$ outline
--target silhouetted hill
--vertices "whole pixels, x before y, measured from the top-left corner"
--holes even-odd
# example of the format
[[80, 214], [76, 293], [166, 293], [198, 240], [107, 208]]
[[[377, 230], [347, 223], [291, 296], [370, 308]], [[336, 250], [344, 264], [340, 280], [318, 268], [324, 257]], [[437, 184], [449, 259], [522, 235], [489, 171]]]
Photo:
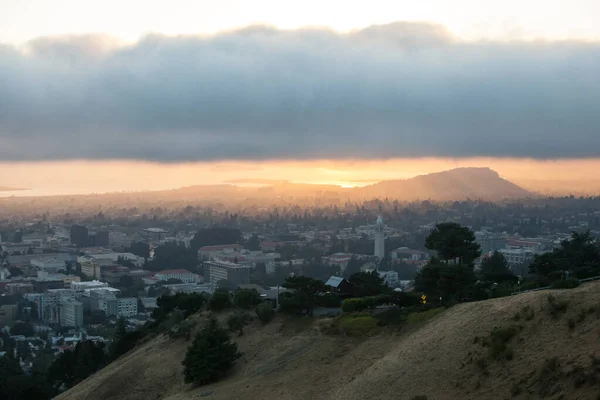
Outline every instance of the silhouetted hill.
[[361, 188], [353, 189], [362, 197], [376, 197], [381, 198], [385, 197], [403, 200], [423, 200], [428, 199], [440, 201], [472, 199], [499, 200], [510, 198], [520, 198], [533, 197], [532, 193], [505, 179], [501, 178], [497, 172], [487, 168], [459, 168], [451, 170], [419, 176], [409, 179], [384, 181]]

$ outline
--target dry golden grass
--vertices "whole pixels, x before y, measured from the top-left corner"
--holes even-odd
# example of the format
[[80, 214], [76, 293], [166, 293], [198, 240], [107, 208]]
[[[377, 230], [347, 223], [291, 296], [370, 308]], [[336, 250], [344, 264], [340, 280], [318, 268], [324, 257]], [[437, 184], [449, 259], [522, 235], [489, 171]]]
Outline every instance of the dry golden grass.
[[[321, 399], [326, 400], [361, 400], [410, 399], [414, 396], [425, 395], [431, 400], [458, 399], [537, 399], [542, 397], [554, 399], [596, 399], [600, 389], [587, 381], [577, 389], [572, 376], [578, 367], [588, 368], [591, 358], [596, 350], [600, 332], [600, 283], [593, 283], [571, 290], [534, 292], [512, 297], [458, 305], [420, 325], [403, 329], [399, 333], [388, 330], [367, 338], [356, 338], [326, 335], [320, 331], [328, 322], [313, 323], [277, 317], [272, 323], [264, 327], [257, 324], [248, 327], [243, 336], [235, 339], [244, 355], [237, 363], [230, 377], [216, 384], [198, 388], [183, 384], [181, 363], [188, 343], [157, 338], [141, 346], [63, 395], [58, 399], [128, 399], [135, 400], [156, 399], [183, 400], [199, 398], [210, 400], [261, 400], [266, 399], [289, 400]], [[495, 360], [477, 338], [488, 337], [494, 327], [504, 328], [519, 325], [519, 331], [508, 343], [513, 355], [512, 360]], [[547, 297], [549, 293], [570, 305], [564, 313], [553, 319]], [[557, 357], [562, 373], [548, 376], [543, 371], [547, 360]], [[527, 317], [516, 317], [527, 306]]]

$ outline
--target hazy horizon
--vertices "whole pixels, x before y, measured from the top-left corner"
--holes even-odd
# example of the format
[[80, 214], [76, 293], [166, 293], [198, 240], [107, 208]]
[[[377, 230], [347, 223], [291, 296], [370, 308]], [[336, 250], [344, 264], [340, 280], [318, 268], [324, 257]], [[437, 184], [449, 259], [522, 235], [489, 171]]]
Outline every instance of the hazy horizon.
[[301, 4], [258, 0], [251, 4], [237, 0], [224, 4], [175, 0], [169, 3], [132, 1], [124, 5], [112, 0], [100, 3], [65, 0], [56, 3], [33, 0], [26, 3], [0, 0], [0, 186], [26, 188], [45, 193], [81, 193], [170, 189], [191, 185], [224, 183], [233, 179], [272, 179], [350, 187], [462, 167], [490, 167], [506, 178], [530, 190], [600, 193], [594, 173], [600, 165], [600, 115], [596, 110], [600, 95], [600, 28], [592, 16], [600, 14], [600, 4], [590, 0], [562, 1], [501, 2], [467, 0], [384, 3], [378, 0], [362, 5], [332, 0], [328, 2], [307, 1]]

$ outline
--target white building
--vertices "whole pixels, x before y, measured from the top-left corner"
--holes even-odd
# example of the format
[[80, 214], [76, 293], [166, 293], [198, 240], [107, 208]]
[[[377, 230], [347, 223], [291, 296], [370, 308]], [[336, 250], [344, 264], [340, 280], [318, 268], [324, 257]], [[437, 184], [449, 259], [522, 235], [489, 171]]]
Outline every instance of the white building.
[[383, 220], [380, 214], [377, 219], [374, 235], [374, 255], [380, 260], [385, 259], [385, 237]]
[[122, 232], [109, 232], [109, 246], [114, 249], [122, 249], [131, 246], [132, 240], [128, 235]]
[[233, 257], [241, 255], [242, 250], [244, 249], [242, 245], [236, 244], [229, 244], [227, 245], [204, 246], [198, 249], [198, 260], [203, 261], [211, 260], [214, 258], [224, 258], [229, 256]]
[[70, 286], [72, 290], [79, 291], [89, 290], [90, 289], [106, 288], [110, 287], [108, 283], [102, 282], [95, 280], [91, 280], [93, 281], [75, 282], [71, 282]]
[[161, 281], [166, 281], [170, 279], [179, 279], [183, 283], [194, 283], [198, 282], [199, 278], [197, 274], [192, 273], [185, 269], [177, 269], [173, 270], [164, 270], [159, 272], [154, 275], [155, 278]]
[[138, 298], [118, 298], [118, 317], [130, 317], [134, 316], [138, 314]]
[[43, 271], [50, 273], [56, 273], [58, 270], [65, 269], [66, 265], [64, 261], [51, 257], [41, 257], [37, 258], [31, 259], [30, 264], [34, 267], [38, 268]]
[[83, 303], [72, 299], [66, 299], [61, 302], [60, 309], [60, 325], [63, 327], [79, 327], [83, 326]]
[[500, 249], [499, 251], [505, 258], [510, 267], [514, 267], [514, 266], [528, 262], [532, 260], [534, 256], [534, 252], [530, 250], [520, 249]]
[[479, 231], [474, 233], [475, 238], [476, 242], [480, 245], [482, 254], [487, 253], [491, 251], [496, 251], [505, 248], [507, 243], [506, 236], [503, 234], [497, 233], [493, 233], [486, 231]]

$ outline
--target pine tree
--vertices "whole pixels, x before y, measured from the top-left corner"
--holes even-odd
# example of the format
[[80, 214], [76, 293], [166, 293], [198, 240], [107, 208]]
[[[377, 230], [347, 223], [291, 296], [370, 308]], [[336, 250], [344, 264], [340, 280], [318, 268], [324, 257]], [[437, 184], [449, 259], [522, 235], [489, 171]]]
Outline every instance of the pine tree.
[[183, 361], [184, 369], [185, 383], [191, 383], [193, 382], [199, 385], [203, 385], [217, 381], [231, 369], [235, 361], [243, 355], [238, 350], [237, 344], [231, 342], [229, 333], [218, 324], [217, 320], [213, 318], [209, 322], [197, 335], [189, 348]]

